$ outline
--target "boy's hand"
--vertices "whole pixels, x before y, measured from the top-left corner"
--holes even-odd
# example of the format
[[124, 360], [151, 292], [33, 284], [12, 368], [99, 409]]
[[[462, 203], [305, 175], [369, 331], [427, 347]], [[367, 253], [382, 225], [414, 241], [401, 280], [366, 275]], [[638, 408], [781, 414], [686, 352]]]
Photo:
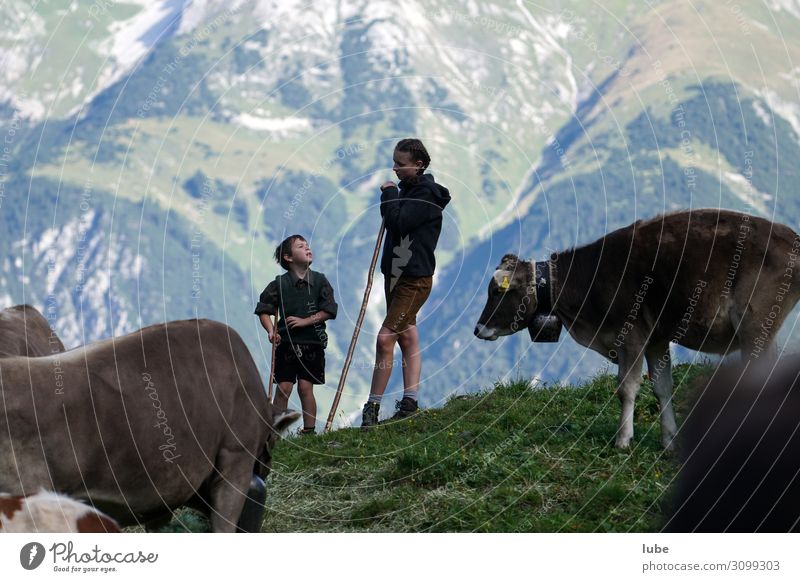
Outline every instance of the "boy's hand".
[[276, 343], [276, 344], [280, 343], [281, 339], [280, 335], [277, 332], [273, 331], [272, 333], [268, 333], [268, 337], [270, 342], [272, 343]]
[[290, 316], [286, 318], [287, 326], [289, 329], [300, 328], [307, 326], [309, 323], [306, 318], [302, 318], [295, 316]]
[[387, 181], [381, 186], [381, 190], [392, 187], [396, 187], [396, 185], [395, 183], [391, 181]]

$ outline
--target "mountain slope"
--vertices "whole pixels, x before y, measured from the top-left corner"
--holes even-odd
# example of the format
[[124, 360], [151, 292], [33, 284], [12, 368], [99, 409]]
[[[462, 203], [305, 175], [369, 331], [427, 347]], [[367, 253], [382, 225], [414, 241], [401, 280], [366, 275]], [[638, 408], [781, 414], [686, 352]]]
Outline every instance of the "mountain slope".
[[[709, 2], [523, 2], [316, 2], [138, 1], [61, 6], [7, 2], [0, 11], [7, 32], [0, 39], [6, 66], [0, 78], [0, 113], [7, 146], [0, 211], [8, 234], [0, 249], [5, 268], [1, 294], [6, 303], [58, 304], [53, 323], [69, 347], [166, 319], [204, 316], [226, 321], [241, 332], [266, 374], [270, 349], [252, 311], [258, 293], [280, 270], [270, 259], [274, 246], [289, 233], [304, 233], [315, 250], [315, 268], [328, 274], [340, 304], [339, 318], [329, 324], [328, 385], [317, 390], [321, 412], [327, 409], [355, 323], [379, 221], [377, 185], [390, 178], [391, 146], [400, 138], [418, 134], [433, 153], [432, 173], [453, 193], [439, 246], [434, 290], [419, 319], [424, 362], [421, 397], [426, 406], [441, 404], [451, 395], [486, 388], [499, 378], [519, 374], [573, 382], [606, 364], [565, 337], [558, 345], [532, 345], [523, 333], [491, 344], [472, 336], [490, 274], [504, 252], [541, 260], [550, 250], [583, 244], [618, 226], [674, 208], [714, 206], [748, 210], [796, 226], [800, 220], [800, 183], [790, 163], [796, 158], [800, 125], [796, 62], [800, 48], [800, 18], [791, 1], [741, 6]], [[383, 304], [378, 277], [337, 423], [355, 418], [367, 391]], [[793, 315], [781, 341], [797, 342]], [[391, 384], [389, 401], [400, 385], [399, 373]]]

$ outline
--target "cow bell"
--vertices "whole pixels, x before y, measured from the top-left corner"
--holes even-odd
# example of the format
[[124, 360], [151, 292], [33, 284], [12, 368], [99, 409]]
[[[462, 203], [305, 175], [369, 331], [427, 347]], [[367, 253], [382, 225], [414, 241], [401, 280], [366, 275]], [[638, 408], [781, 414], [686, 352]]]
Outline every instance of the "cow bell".
[[557, 342], [560, 336], [562, 324], [558, 318], [551, 314], [541, 313], [534, 315], [528, 327], [529, 332], [531, 337], [531, 341], [536, 342]]

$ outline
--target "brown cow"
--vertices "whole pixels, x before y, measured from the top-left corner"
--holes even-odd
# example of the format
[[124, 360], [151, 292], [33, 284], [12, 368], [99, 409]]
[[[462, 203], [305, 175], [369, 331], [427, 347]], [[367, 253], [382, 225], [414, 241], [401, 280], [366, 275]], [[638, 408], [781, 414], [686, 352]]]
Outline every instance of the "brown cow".
[[12, 356], [24, 356], [33, 357], [44, 356], [66, 351], [63, 344], [44, 316], [32, 306], [26, 305], [17, 305], [0, 311], [0, 358]]
[[277, 433], [300, 416], [295, 411], [274, 412], [266, 396], [258, 369], [241, 337], [230, 326], [197, 318], [150, 326], [125, 336], [103, 340], [62, 353], [33, 358], [19, 356], [0, 359], [0, 491], [21, 495], [43, 488], [58, 491], [86, 501], [115, 518], [122, 526], [162, 519], [179, 506], [188, 505], [210, 514], [213, 531], [235, 531], [254, 471], [262, 479], [268, 474]]
[[643, 359], [647, 362], [661, 410], [662, 445], [669, 449], [677, 430], [671, 403], [672, 393], [670, 341], [698, 351], [722, 354], [739, 349], [744, 359], [775, 356], [774, 338], [779, 328], [800, 297], [800, 237], [788, 227], [760, 218], [727, 210], [708, 209], [672, 213], [636, 223], [610, 233], [590, 244], [553, 254], [548, 262], [534, 264], [511, 255], [504, 256], [489, 285], [489, 297], [474, 332], [481, 339], [493, 340], [534, 324], [543, 313], [559, 320], [577, 342], [600, 353], [618, 365], [618, 396], [623, 406], [615, 446], [627, 448], [633, 436], [634, 401], [639, 389]]

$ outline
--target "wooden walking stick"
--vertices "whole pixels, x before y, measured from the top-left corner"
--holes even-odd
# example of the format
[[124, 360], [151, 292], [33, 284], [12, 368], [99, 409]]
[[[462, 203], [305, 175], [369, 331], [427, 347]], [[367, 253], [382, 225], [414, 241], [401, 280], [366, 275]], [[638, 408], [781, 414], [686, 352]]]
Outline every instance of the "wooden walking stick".
[[337, 389], [327, 421], [323, 432], [328, 432], [332, 425], [333, 421], [343, 390], [349, 368], [365, 314], [368, 301], [371, 290], [374, 273], [381, 245], [385, 230], [385, 222], [382, 220], [376, 244], [368, 273], [367, 285], [351, 342], [347, 353], [342, 372]]
[[276, 347], [275, 336], [277, 333], [277, 325], [278, 313], [276, 309], [274, 316], [270, 316], [272, 320], [273, 333], [273, 337], [271, 353], [270, 380], [268, 391], [268, 398], [271, 404], [272, 403], [273, 397], [273, 390], [275, 367]]

